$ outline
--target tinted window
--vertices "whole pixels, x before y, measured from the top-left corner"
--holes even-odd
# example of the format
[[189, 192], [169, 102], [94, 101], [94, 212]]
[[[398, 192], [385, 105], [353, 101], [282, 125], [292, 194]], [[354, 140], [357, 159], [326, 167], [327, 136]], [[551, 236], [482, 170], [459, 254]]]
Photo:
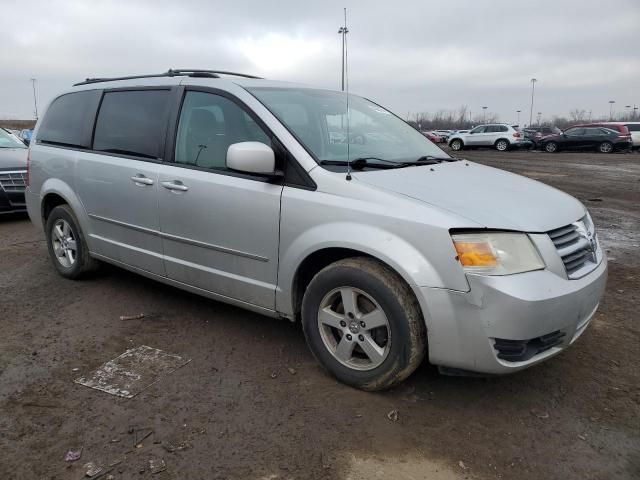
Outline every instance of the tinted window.
[[490, 125], [486, 127], [484, 131], [486, 133], [494, 133], [499, 131], [499, 126], [491, 125]]
[[90, 145], [94, 119], [101, 93], [99, 90], [90, 90], [62, 95], [52, 102], [46, 113], [38, 132], [38, 141], [41, 142], [88, 148]]
[[180, 119], [176, 144], [175, 161], [178, 163], [214, 169], [226, 169], [226, 156], [229, 145], [240, 142], [253, 141], [264, 143], [271, 146], [270, 138], [258, 124], [242, 109], [234, 102], [222, 96], [201, 92], [187, 92], [184, 99]]
[[640, 124], [630, 124], [626, 126], [629, 132], [636, 132], [640, 131]]
[[105, 93], [97, 119], [94, 138], [93, 149], [100, 151], [133, 155], [149, 158], [161, 158], [164, 144], [164, 134], [166, 130], [167, 109], [169, 94], [169, 90], [146, 90], [142, 91], [121, 91]]
[[593, 136], [594, 135], [602, 135], [603, 133], [602, 129], [598, 128], [585, 128], [585, 130], [584, 134], [587, 135]]
[[474, 133], [472, 134], [479, 133], [483, 133], [487, 127], [483, 126], [479, 126], [471, 130], [469, 133]]
[[573, 128], [565, 131], [565, 134], [571, 136], [576, 136], [583, 135], [585, 129], [583, 128]]

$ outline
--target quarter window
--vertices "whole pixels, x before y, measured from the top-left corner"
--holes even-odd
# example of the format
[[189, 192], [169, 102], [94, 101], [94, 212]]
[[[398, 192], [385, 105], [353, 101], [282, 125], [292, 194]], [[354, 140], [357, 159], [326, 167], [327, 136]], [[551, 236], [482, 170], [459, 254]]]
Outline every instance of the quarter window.
[[86, 148], [90, 147], [93, 124], [100, 97], [101, 90], [88, 90], [63, 95], [54, 100], [48, 109], [39, 128], [38, 137], [39, 142], [73, 147]]
[[94, 138], [93, 150], [158, 159], [162, 157], [168, 109], [169, 90], [140, 90], [138, 91], [115, 91], [105, 93], [97, 119]]
[[231, 144], [249, 141], [256, 141], [271, 146], [270, 138], [260, 126], [245, 111], [232, 101], [222, 96], [209, 93], [191, 91], [186, 93], [181, 112], [177, 136], [175, 158], [176, 163], [218, 170], [226, 170], [226, 156], [228, 148]]

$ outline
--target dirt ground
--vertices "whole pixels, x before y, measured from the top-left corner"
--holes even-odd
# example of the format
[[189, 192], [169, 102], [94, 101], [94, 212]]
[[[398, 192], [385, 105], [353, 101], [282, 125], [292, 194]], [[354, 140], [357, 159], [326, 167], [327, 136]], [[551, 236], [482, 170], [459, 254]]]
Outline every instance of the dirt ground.
[[[522, 152], [466, 151], [460, 156], [532, 177], [575, 195], [590, 208], [609, 256], [610, 266], [607, 294], [591, 327], [571, 349], [541, 365], [511, 376], [485, 379], [440, 376], [434, 367], [424, 364], [405, 384], [385, 393], [364, 393], [337, 383], [318, 367], [306, 347], [299, 325], [264, 317], [174, 289], [109, 266], [85, 281], [73, 282], [58, 277], [49, 262], [43, 237], [25, 218], [0, 219], [0, 479], [81, 479], [86, 461], [108, 464], [120, 460], [109, 473], [115, 479], [430, 479], [640, 479], [640, 255], [640, 154], [551, 154]], [[130, 399], [119, 398], [72, 382], [133, 346], [146, 345], [191, 358], [191, 362]], [[139, 449], [134, 447], [130, 428], [154, 429]], [[69, 448], [83, 446], [82, 459], [68, 464], [63, 457]], [[147, 460], [163, 458], [167, 470], [152, 475]], [[119, 316], [145, 312], [147, 319], [121, 321]], [[398, 421], [393, 423], [386, 414], [397, 409]]]

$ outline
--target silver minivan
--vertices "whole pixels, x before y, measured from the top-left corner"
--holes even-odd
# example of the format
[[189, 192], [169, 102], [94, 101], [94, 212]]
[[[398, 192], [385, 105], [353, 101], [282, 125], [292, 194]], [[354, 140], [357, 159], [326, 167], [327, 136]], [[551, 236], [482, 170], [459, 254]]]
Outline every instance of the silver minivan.
[[500, 374], [518, 371], [554, 356], [576, 341], [591, 322], [605, 287], [607, 263], [587, 209], [575, 198], [536, 181], [450, 156], [384, 107], [362, 97], [307, 86], [209, 70], [171, 70], [163, 74], [112, 79], [88, 79], [53, 100], [36, 127], [30, 149], [26, 198], [31, 221], [45, 232], [53, 265], [62, 276], [77, 279], [103, 261], [198, 294], [268, 315], [301, 322], [309, 348], [320, 364], [340, 381], [365, 390], [385, 389], [407, 378], [426, 357], [446, 374]]

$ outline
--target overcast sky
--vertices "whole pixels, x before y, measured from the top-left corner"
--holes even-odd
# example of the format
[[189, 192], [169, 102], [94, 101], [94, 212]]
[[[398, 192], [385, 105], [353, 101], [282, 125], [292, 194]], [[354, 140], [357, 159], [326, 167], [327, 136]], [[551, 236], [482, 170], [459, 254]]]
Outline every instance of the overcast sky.
[[219, 0], [79, 1], [33, 0], [25, 3], [2, 0], [3, 10], [0, 20], [0, 118], [29, 118], [34, 114], [30, 77], [37, 77], [38, 103], [41, 109], [55, 93], [86, 77], [160, 72], [173, 68], [213, 68], [246, 72], [270, 78], [308, 83], [328, 88], [340, 89], [340, 26], [345, 5], [348, 9], [350, 90], [381, 103], [400, 115], [457, 108], [465, 103], [475, 114], [483, 105], [509, 123], [516, 120], [516, 110], [522, 110], [521, 123], [528, 121], [531, 77], [537, 78], [534, 112], [541, 111], [544, 117], [567, 114], [574, 107], [593, 111], [593, 116], [608, 114], [611, 99], [618, 111], [630, 104], [640, 105], [640, 1], [540, 0], [533, 1], [383, 1]]

